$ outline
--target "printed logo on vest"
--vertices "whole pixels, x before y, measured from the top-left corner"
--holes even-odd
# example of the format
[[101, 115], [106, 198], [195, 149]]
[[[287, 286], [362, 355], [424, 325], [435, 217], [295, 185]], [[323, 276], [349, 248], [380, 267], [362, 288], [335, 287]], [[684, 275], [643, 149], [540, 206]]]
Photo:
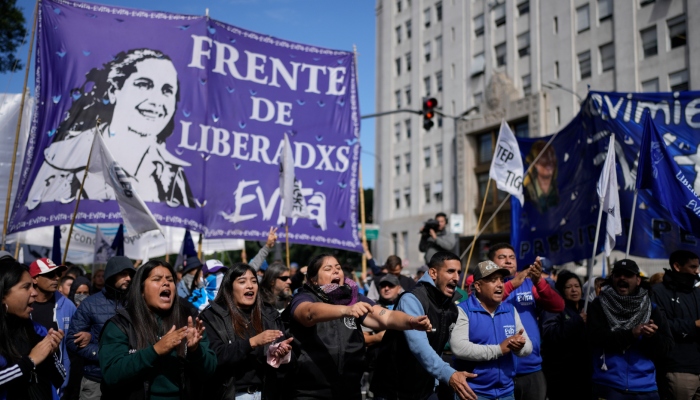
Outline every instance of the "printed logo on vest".
[[344, 317], [344, 323], [347, 328], [352, 329], [357, 329], [357, 326], [354, 317]]
[[515, 335], [516, 329], [515, 330], [515, 325], [504, 325], [504, 331], [506, 336], [509, 337]]
[[529, 291], [527, 292], [523, 292], [517, 293], [517, 302], [521, 304], [522, 305], [529, 305], [534, 304], [534, 298], [531, 292]]

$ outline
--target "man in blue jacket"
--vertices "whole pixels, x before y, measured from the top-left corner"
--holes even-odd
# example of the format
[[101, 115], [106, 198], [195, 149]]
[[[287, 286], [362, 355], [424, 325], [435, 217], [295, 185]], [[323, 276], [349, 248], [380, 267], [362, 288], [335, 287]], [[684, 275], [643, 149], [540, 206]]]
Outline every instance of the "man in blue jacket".
[[[47, 258], [40, 258], [31, 263], [29, 272], [33, 280], [33, 284], [37, 294], [36, 299], [32, 306], [33, 310], [31, 316], [32, 320], [48, 329], [61, 330], [65, 333], [69, 328], [76, 308], [72, 302], [61, 294], [58, 289], [61, 274], [66, 270], [66, 266], [58, 266], [51, 260]], [[63, 337], [59, 347], [61, 352], [57, 355], [62, 363], [67, 375], [70, 370], [70, 362], [66, 348], [67, 336]], [[61, 396], [68, 382], [68, 375], [59, 390], [57, 396]]]
[[651, 302], [649, 292], [641, 286], [640, 270], [634, 260], [624, 259], [614, 263], [612, 274], [612, 285], [604, 287], [597, 298], [589, 305], [587, 320], [587, 331], [589, 344], [592, 349], [593, 373], [593, 397], [603, 399], [620, 399], [655, 400], [659, 399], [657, 387], [654, 361], [669, 352], [673, 346], [673, 341], [666, 318], [661, 309]]
[[100, 334], [105, 323], [116, 314], [117, 309], [123, 306], [123, 300], [135, 271], [132, 262], [125, 256], [116, 256], [109, 259], [105, 269], [105, 286], [101, 291], [89, 297], [82, 302], [75, 314], [67, 337], [72, 337], [80, 332], [88, 332], [92, 335], [88, 346], [81, 347], [72, 340], [68, 340], [68, 347], [71, 351], [84, 359], [83, 377], [81, 383], [80, 400], [86, 400], [101, 399], [100, 385], [102, 377], [98, 356]]
[[451, 335], [450, 346], [453, 353], [456, 358], [455, 365], [457, 369], [471, 372], [477, 375], [470, 383], [472, 388], [479, 398], [488, 399], [514, 400], [514, 382], [516, 361], [515, 356], [521, 357], [529, 355], [532, 350], [532, 344], [528, 338], [517, 311], [512, 304], [504, 301], [504, 279], [511, 274], [508, 269], [500, 268], [490, 260], [479, 263], [474, 274], [473, 295], [459, 304], [459, 316]]

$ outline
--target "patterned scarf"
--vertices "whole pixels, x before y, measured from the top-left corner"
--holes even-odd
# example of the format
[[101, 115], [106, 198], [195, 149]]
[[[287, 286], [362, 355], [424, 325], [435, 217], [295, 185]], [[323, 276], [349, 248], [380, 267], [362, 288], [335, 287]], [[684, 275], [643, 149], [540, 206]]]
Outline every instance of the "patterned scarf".
[[651, 314], [652, 308], [649, 296], [647, 290], [640, 287], [636, 295], [620, 296], [613, 287], [607, 286], [602, 289], [599, 296], [602, 308], [612, 331], [625, 330], [631, 329], [640, 324], [648, 322]]
[[325, 302], [336, 305], [343, 305], [350, 306], [358, 302], [358, 286], [354, 281], [346, 277], [342, 286], [333, 283], [320, 286], [311, 284], [306, 286], [315, 294]]

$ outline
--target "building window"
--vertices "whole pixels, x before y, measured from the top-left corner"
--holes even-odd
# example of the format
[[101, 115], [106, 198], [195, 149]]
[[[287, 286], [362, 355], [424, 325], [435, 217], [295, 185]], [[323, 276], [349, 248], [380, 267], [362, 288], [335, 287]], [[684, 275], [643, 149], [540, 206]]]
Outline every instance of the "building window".
[[517, 7], [519, 16], [522, 16], [528, 14], [530, 10], [530, 7], [529, 0], [525, 0], [517, 4]]
[[589, 5], [587, 4], [576, 9], [577, 19], [577, 30], [579, 33], [587, 30], [590, 28], [590, 24]]
[[406, 135], [407, 139], [410, 139], [411, 137], [412, 132], [411, 129], [411, 121], [412, 120], [408, 119], [404, 121], [404, 122], [406, 130]]
[[480, 75], [480, 74], [484, 73], [485, 69], [485, 57], [483, 52], [479, 53], [480, 54], [475, 55], [472, 61], [471, 68], [470, 72], [472, 76]]
[[397, 0], [396, 3], [396, 7], [397, 13], [400, 13], [402, 10], [402, 2], [401, 0]]
[[496, 65], [497, 67], [504, 66], [506, 63], [506, 43], [502, 43], [496, 46], [495, 47]]
[[411, 193], [410, 188], [404, 188], [404, 197], [406, 206], [408, 209], [411, 205]]
[[406, 35], [407, 39], [410, 39], [412, 36], [412, 24], [411, 20], [408, 20], [405, 25], [406, 29]]
[[409, 105], [411, 104], [411, 89], [410, 85], [405, 88], [406, 104]]
[[517, 37], [518, 45], [518, 53], [521, 58], [526, 56], [530, 54], [530, 38], [529, 31], [522, 34]]
[[[400, 193], [399, 189], [394, 191], [395, 205], [395, 209], [400, 209]], [[395, 249], [397, 246], [397, 235], [396, 233], [392, 233], [392, 237], [394, 244]]]
[[425, 96], [430, 96], [431, 94], [431, 80], [429, 76], [424, 78], [424, 82]]
[[435, 200], [437, 203], [441, 203], [443, 198], [443, 192], [442, 181], [436, 181], [433, 186], [433, 193]]
[[615, 65], [615, 58], [614, 43], [609, 43], [599, 47], [600, 56], [601, 70], [603, 72], [614, 69]]
[[443, 119], [442, 115], [438, 114], [437, 115], [437, 127], [440, 128], [443, 126]]
[[[409, 244], [409, 240], [408, 231], [405, 231], [401, 233], [403, 245], [403, 251], [401, 255], [402, 259], [406, 259], [408, 258]], [[394, 253], [397, 254], [399, 253]]]
[[475, 37], [479, 37], [483, 35], [484, 33], [484, 14], [479, 15], [473, 19], [474, 31]]
[[397, 26], [395, 30], [396, 34], [397, 45], [401, 43], [401, 26]]
[[439, 36], [435, 38], [436, 48], [437, 57], [440, 58], [443, 56], [443, 40], [442, 36]]
[[396, 108], [399, 109], [401, 108], [401, 92], [402, 91], [398, 90], [395, 92]]
[[529, 137], [529, 125], [527, 119], [526, 121], [522, 121], [514, 124], [513, 127], [513, 131], [516, 137], [526, 138]]
[[[487, 193], [486, 192], [488, 184], [490, 178], [488, 172], [477, 175], [478, 187], [479, 201], [483, 201], [483, 200]], [[493, 203], [493, 190], [489, 190], [487, 203]]]
[[493, 142], [492, 138], [493, 134], [489, 133], [487, 134], [483, 134], [478, 137], [478, 152], [479, 150], [478, 159], [478, 163], [487, 163], [491, 161], [492, 157], [492, 150]]
[[646, 58], [657, 55], [658, 51], [657, 44], [657, 37], [656, 26], [652, 26], [652, 27], [645, 29], [640, 32], [643, 49], [644, 58]]
[[395, 163], [395, 176], [399, 176], [400, 174], [401, 169], [400, 160], [400, 156], [396, 156], [394, 159]]
[[667, 21], [671, 49], [682, 46], [686, 45], [686, 19], [684, 15], [682, 15]]
[[436, 78], [437, 92], [442, 92], [443, 90], [443, 76], [442, 71], [438, 71], [435, 75]]
[[598, 0], [598, 17], [600, 22], [607, 19], [612, 18], [613, 12], [613, 0]]
[[505, 3], [502, 3], [497, 5], [493, 8], [494, 12], [494, 20], [497, 27], [500, 26], [505, 25], [506, 21], [506, 12]]
[[431, 151], [430, 147], [426, 147], [423, 149], [423, 153], [424, 163], [425, 168], [430, 168], [431, 166]]
[[681, 91], [685, 91], [689, 90], [688, 79], [688, 70], [683, 70], [675, 73], [669, 74], [669, 80], [670, 90], [673, 92]]
[[442, 144], [436, 144], [435, 147], [436, 161], [436, 165], [438, 166], [442, 166], [443, 162], [443, 153]]
[[397, 76], [400, 76], [401, 72], [401, 60], [402, 59], [398, 58], [395, 60], [396, 72]]
[[[391, 254], [399, 254], [398, 251], [398, 238], [397, 233], [392, 233], [391, 235], [392, 239], [393, 253]], [[395, 194], [397, 194], [396, 199], [398, 200], [399, 198], [398, 191], [395, 191]], [[399, 208], [397, 204], [397, 209]]]
[[410, 53], [406, 53], [405, 57], [406, 61], [406, 71], [411, 71], [411, 53], [409, 52]]
[[590, 51], [584, 51], [586, 52], [579, 53], [577, 57], [578, 57], [579, 71], [579, 80], [582, 80], [591, 77], [591, 55]]
[[[395, 142], [399, 142], [401, 138], [401, 127], [400, 123], [396, 123], [395, 126]], [[397, 169], [397, 173], [398, 175], [398, 171]], [[397, 164], [398, 166], [398, 163]]]
[[555, 35], [558, 34], [558, 17], [554, 16], [556, 17], [553, 17], [553, 32]]
[[554, 118], [554, 124], [555, 126], [559, 126], [561, 121], [561, 117], [560, 108], [558, 105], [555, 109]]
[[424, 194], [425, 202], [426, 204], [430, 204], [431, 200], [431, 186], [428, 182], [428, 184], [424, 184]]
[[522, 79], [523, 96], [527, 96], [531, 94], [531, 76], [532, 75], [529, 74], [522, 76], [521, 81]]
[[653, 3], [656, 1], [654, 0], [640, 0], [640, 6], [642, 6], [642, 7]]
[[425, 61], [428, 62], [430, 61], [431, 57], [431, 44], [430, 42], [426, 42], [424, 45], [424, 53]]
[[439, 21], [437, 22], [442, 21], [442, 2], [438, 2], [435, 6], [436, 10], [436, 20]]
[[483, 101], [483, 94], [482, 92], [478, 92], [473, 95], [473, 99], [474, 105], [478, 105], [482, 103]]
[[426, 8], [424, 11], [424, 24], [425, 28], [429, 28], [431, 24], [431, 10], [430, 8]]
[[559, 79], [559, 63], [560, 62], [556, 61], [554, 63], [554, 79]]
[[659, 92], [659, 78], [655, 78], [642, 82], [642, 92], [646, 92], [653, 93]]
[[410, 153], [405, 153], [404, 157], [405, 163], [405, 167], [406, 173], [410, 173], [411, 169], [411, 164]]

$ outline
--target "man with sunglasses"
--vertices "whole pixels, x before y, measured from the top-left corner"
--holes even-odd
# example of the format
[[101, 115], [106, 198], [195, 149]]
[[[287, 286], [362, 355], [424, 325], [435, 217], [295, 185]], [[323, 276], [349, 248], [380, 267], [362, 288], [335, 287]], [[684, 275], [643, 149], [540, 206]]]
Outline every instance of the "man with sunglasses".
[[[62, 295], [58, 290], [61, 275], [68, 267], [64, 266], [58, 266], [51, 260], [47, 258], [40, 258], [31, 263], [29, 270], [37, 296], [32, 306], [33, 310], [31, 314], [31, 319], [48, 329], [61, 330], [67, 334], [76, 307], [70, 300]], [[66, 347], [66, 334], [60, 344], [60, 354], [57, 354], [66, 372], [66, 378], [61, 388], [56, 388], [61, 395], [67, 384], [69, 377], [70, 363]]]
[[649, 291], [641, 285], [642, 281], [639, 268], [634, 260], [624, 259], [614, 263], [612, 274], [612, 284], [604, 287], [597, 298], [589, 305], [587, 320], [587, 331], [589, 344], [592, 349], [593, 365], [593, 394], [595, 398], [608, 399], [659, 399], [655, 375], [655, 366], [652, 360], [661, 357], [673, 347], [673, 341], [666, 318], [661, 309], [651, 302]]

